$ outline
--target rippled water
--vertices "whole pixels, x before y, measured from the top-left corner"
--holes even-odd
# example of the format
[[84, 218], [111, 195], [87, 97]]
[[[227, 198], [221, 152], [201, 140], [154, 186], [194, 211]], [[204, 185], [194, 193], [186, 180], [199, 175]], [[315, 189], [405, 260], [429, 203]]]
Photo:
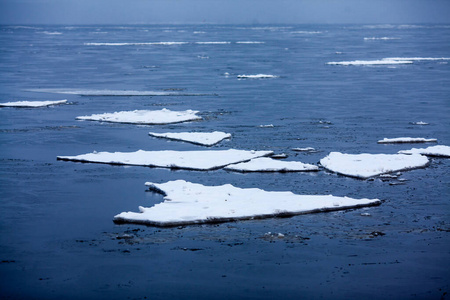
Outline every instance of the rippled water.
[[[248, 299], [299, 298], [439, 298], [449, 292], [449, 159], [433, 159], [427, 168], [405, 172], [399, 177], [405, 180], [358, 180], [329, 173], [241, 174], [222, 170], [202, 172], [88, 164], [56, 161], [57, 155], [75, 155], [96, 151], [177, 150], [200, 150], [201, 146], [149, 137], [147, 132], [188, 131], [224, 131], [232, 134], [232, 139], [216, 145], [211, 149], [271, 150], [289, 155], [289, 159], [315, 164], [331, 151], [350, 153], [395, 153], [418, 145], [379, 145], [377, 140], [406, 136], [438, 139], [438, 144], [450, 145], [450, 60], [436, 58], [450, 58], [450, 26], [244, 26], [174, 26], [44, 27], [0, 27], [0, 102], [28, 100], [68, 100], [71, 104], [44, 108], [0, 108], [0, 206], [3, 216], [0, 222], [1, 293], [6, 298], [84, 298], [179, 299], [244, 298]], [[225, 184], [306, 194], [329, 194], [359, 198], [378, 198], [384, 200], [380, 207], [294, 217], [164, 229], [130, 225], [114, 225], [113, 215], [163, 201], [161, 196], [145, 190], [144, 182], [163, 182], [176, 179], [209, 185]], [[158, 126], [103, 123], [74, 120], [78, 116], [125, 110], [162, 109], [200, 111], [204, 121]], [[410, 64], [380, 65], [331, 65], [327, 62], [383, 60], [383, 58], [417, 58]], [[314, 147], [318, 152], [294, 152], [292, 148]], [[271, 75], [264, 78], [246, 78], [241, 75]], [[430, 125], [413, 125], [422, 120]]]

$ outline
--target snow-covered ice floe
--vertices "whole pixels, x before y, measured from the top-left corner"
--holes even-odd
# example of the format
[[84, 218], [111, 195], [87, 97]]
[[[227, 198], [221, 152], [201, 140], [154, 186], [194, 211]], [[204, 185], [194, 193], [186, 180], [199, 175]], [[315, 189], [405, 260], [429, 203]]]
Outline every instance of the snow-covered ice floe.
[[172, 111], [165, 108], [161, 110], [144, 110], [124, 111], [111, 113], [95, 114], [88, 116], [80, 116], [75, 119], [79, 120], [83, 120], [107, 122], [126, 123], [138, 124], [157, 125], [177, 123], [189, 121], [202, 120], [202, 118], [197, 115], [198, 111], [191, 110], [181, 111]]
[[410, 156], [401, 154], [345, 154], [338, 152], [331, 152], [327, 157], [320, 159], [320, 164], [325, 168], [331, 171], [342, 175], [364, 179], [383, 174], [388, 173], [424, 167], [429, 163], [428, 158], [419, 154], [415, 154]]
[[31, 108], [38, 107], [42, 107], [54, 105], [65, 104], [67, 103], [67, 100], [58, 100], [56, 101], [20, 101], [12, 102], [0, 103], [0, 107], [27, 107]]
[[229, 184], [218, 186], [206, 186], [181, 180], [159, 183], [146, 182], [149, 189], [164, 194], [164, 202], [150, 207], [139, 207], [139, 212], [123, 212], [115, 216], [113, 220], [117, 223], [135, 223], [156, 226], [173, 226], [208, 223], [226, 222], [239, 220], [260, 219], [274, 217], [284, 217], [312, 213], [332, 211], [379, 205], [381, 201], [377, 199], [356, 199], [345, 197], [338, 197], [330, 195], [300, 195], [289, 192], [267, 191], [255, 188], [238, 188]]
[[317, 171], [319, 170], [318, 166], [295, 161], [281, 161], [270, 158], [264, 157], [253, 159], [248, 162], [241, 163], [229, 165], [224, 168], [226, 170], [242, 172], [290, 172], [313, 171]]
[[139, 150], [135, 152], [96, 152], [74, 156], [58, 156], [57, 160], [98, 163], [121, 165], [129, 165], [155, 167], [179, 169], [198, 170], [203, 171], [219, 169], [231, 164], [248, 161], [254, 158], [272, 155], [273, 151], [249, 151], [243, 150], [230, 149], [226, 150], [214, 150], [192, 151], [174, 151], [170, 150], [158, 151], [149, 151]]
[[411, 154], [415, 155], [416, 154], [420, 154], [429, 156], [444, 157], [450, 157], [450, 146], [440, 145], [436, 145], [438, 146], [432, 146], [425, 148], [413, 148], [410, 150], [402, 150], [397, 153], [404, 154]]
[[212, 146], [227, 138], [231, 138], [231, 134], [217, 131], [212, 132], [188, 132], [170, 133], [172, 132], [164, 133], [159, 133], [149, 132], [149, 135], [154, 137], [165, 138], [173, 140], [183, 141], [206, 146]]
[[243, 74], [245, 75], [237, 75], [237, 78], [244, 79], [256, 79], [273, 78], [278, 78], [279, 76], [267, 74], [261, 74], [251, 75], [247, 75]]
[[315, 148], [311, 147], [305, 147], [303, 148], [292, 148], [293, 151], [300, 152], [308, 152], [312, 153], [313, 152], [317, 152], [317, 150]]
[[401, 137], [397, 138], [385, 138], [382, 140], [377, 141], [379, 142], [377, 143], [382, 144], [387, 143], [385, 144], [394, 143], [422, 143], [433, 142], [437, 142], [437, 139], [416, 138], [407, 137]]

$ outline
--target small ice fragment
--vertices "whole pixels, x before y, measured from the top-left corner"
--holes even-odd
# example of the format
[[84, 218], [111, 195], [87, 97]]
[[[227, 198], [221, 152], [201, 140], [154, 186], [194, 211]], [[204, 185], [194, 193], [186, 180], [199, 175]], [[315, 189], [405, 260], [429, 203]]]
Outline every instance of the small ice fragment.
[[293, 151], [302, 152], [317, 152], [315, 148], [311, 147], [305, 147], [303, 148], [292, 148]]
[[64, 99], [66, 100], [46, 101], [20, 101], [12, 102], [0, 103], [0, 107], [23, 107], [32, 108], [49, 106], [53, 105], [66, 104], [68, 100]]
[[359, 215], [364, 216], [371, 216], [371, 214], [369, 213], [362, 213]]
[[414, 122], [411, 124], [416, 125], [429, 125], [429, 123], [421, 121], [417, 121], [419, 122]]
[[265, 125], [259, 125], [260, 128], [272, 128], [275, 126], [272, 124], [269, 124]]
[[428, 156], [445, 157], [450, 157], [450, 146], [438, 145], [436, 146], [431, 146], [427, 148], [413, 148], [410, 150], [402, 150], [397, 153], [406, 154], [410, 154], [415, 155], [419, 154]]
[[379, 144], [398, 143], [422, 143], [433, 142], [437, 142], [437, 139], [431, 138], [432, 139], [421, 138], [401, 137], [397, 138], [384, 138], [383, 140], [379, 140], [378, 142]]

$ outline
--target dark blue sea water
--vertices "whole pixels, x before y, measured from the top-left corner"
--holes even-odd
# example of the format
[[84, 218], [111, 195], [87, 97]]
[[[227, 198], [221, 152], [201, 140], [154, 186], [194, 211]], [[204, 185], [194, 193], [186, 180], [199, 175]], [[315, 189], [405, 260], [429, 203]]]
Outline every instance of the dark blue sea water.
[[[253, 26], [170, 25], [166, 26], [35, 26], [0, 26], [0, 102], [27, 100], [68, 100], [71, 104], [42, 108], [0, 108], [0, 294], [3, 299], [440, 299], [448, 299], [450, 276], [450, 193], [449, 159], [433, 158], [428, 168], [402, 172], [403, 180], [358, 180], [322, 171], [315, 173], [238, 174], [221, 170], [204, 172], [73, 163], [55, 160], [57, 155], [75, 155], [98, 151], [175, 150], [201, 150], [202, 146], [148, 137], [147, 132], [188, 131], [222, 131], [232, 133], [232, 139], [216, 145], [211, 149], [271, 150], [289, 155], [288, 159], [315, 164], [331, 151], [350, 153], [394, 153], [420, 145], [378, 145], [381, 138], [414, 137], [437, 138], [440, 145], [450, 145], [450, 60], [414, 60], [412, 64], [348, 66], [326, 64], [335, 61], [379, 60], [390, 57], [415, 58], [450, 58], [450, 26], [434, 25], [269, 25]], [[124, 211], [137, 211], [138, 206], [150, 206], [161, 201], [163, 196], [146, 191], [145, 181], [164, 182], [177, 179], [208, 185], [231, 184], [238, 187], [255, 187], [266, 190], [289, 191], [299, 194], [329, 194], [359, 198], [378, 198], [384, 200], [380, 207], [282, 218], [169, 228], [113, 224], [112, 216]], [[158, 126], [145, 126], [77, 121], [77, 116], [126, 110], [164, 108], [175, 110], [198, 109], [204, 121]], [[243, 75], [270, 74], [278, 77], [263, 79], [237, 79]], [[316, 153], [293, 152], [294, 147], [315, 147]], [[136, 96], [139, 92], [155, 92], [153, 96]], [[420, 120], [430, 125], [413, 125]]]

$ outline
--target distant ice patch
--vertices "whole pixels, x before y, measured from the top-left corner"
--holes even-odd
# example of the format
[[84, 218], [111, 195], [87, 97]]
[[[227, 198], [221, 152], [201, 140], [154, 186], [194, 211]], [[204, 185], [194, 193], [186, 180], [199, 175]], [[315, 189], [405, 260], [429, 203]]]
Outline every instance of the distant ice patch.
[[383, 59], [379, 60], [360, 60], [350, 61], [330, 62], [326, 63], [329, 65], [335, 65], [354, 66], [375, 65], [389, 65], [408, 64], [412, 64], [413, 62], [414, 61], [402, 60], [392, 60]]
[[217, 131], [212, 132], [184, 132], [174, 133], [170, 132], [166, 133], [159, 133], [149, 132], [150, 137], [151, 136], [170, 139], [173, 140], [183, 141], [206, 146], [212, 146], [227, 138], [231, 138], [231, 134]]
[[380, 144], [399, 143], [422, 143], [433, 142], [437, 142], [437, 139], [416, 138], [406, 137], [400, 137], [398, 138], [384, 138], [383, 140], [379, 140], [378, 143]]
[[240, 163], [227, 166], [224, 169], [232, 171], [245, 172], [291, 172], [314, 171], [318, 171], [319, 169], [317, 165], [307, 164], [295, 161], [281, 161], [270, 158], [264, 157], [253, 159], [251, 161], [247, 162]]
[[244, 79], [257, 79], [274, 78], [278, 78], [279, 76], [267, 74], [257, 74], [255, 75], [237, 75], [237, 78]]
[[54, 31], [53, 32], [47, 31], [41, 31], [43, 32], [38, 32], [40, 33], [48, 35], [61, 35], [64, 33], [60, 32]]
[[364, 40], [397, 40], [401, 38], [393, 37], [364, 37]]
[[167, 46], [176, 45], [181, 45], [188, 44], [188, 42], [175, 42], [169, 41], [171, 42], [105, 42], [107, 43], [101, 42], [94, 42], [84, 43], [84, 45], [89, 46], [136, 46], [155, 45], [169, 45]]
[[321, 165], [325, 168], [331, 171], [342, 175], [364, 179], [383, 174], [388, 173], [424, 167], [429, 163], [428, 158], [419, 154], [411, 155], [411, 156], [400, 154], [345, 154], [338, 152], [332, 152], [327, 156], [320, 160]]
[[[29, 89], [26, 91], [37, 92], [51, 93], [64, 94], [68, 94], [86, 96], [201, 96], [210, 95], [212, 94], [192, 93], [159, 91], [147, 91], [125, 90], [110, 90], [106, 89], [102, 90], [86, 89], [73, 89], [55, 88], [43, 89]], [[155, 65], [151, 67], [156, 67]]]
[[321, 31], [294, 31], [290, 33], [295, 34], [308, 34], [306, 35], [313, 34], [320, 34], [324, 32]]
[[413, 125], [429, 125], [429, 123], [421, 121], [417, 121], [419, 122], [412, 122]]
[[302, 152], [307, 152], [311, 153], [313, 152], [317, 152], [317, 150], [315, 148], [311, 147], [305, 147], [303, 148], [292, 148], [293, 151]]
[[22, 101], [10, 102], [0, 103], [0, 107], [27, 107], [29, 108], [42, 107], [54, 105], [65, 104], [67, 103], [67, 100], [59, 100], [55, 101]]
[[258, 41], [237, 41], [236, 44], [263, 44], [266, 42]]
[[195, 42], [195, 44], [206, 45], [213, 45], [217, 44], [218, 45], [227, 44], [231, 44], [231, 42], [227, 41], [206, 41], [204, 42]]
[[88, 116], [80, 116], [75, 119], [79, 120], [83, 120], [107, 122], [124, 123], [155, 125], [167, 124], [185, 122], [190, 121], [201, 120], [202, 118], [197, 115], [198, 111], [191, 110], [181, 111], [172, 111], [165, 108], [161, 110], [145, 110], [123, 111], [111, 113], [95, 114]]
[[139, 207], [139, 212], [123, 212], [115, 216], [113, 220], [117, 223], [133, 223], [157, 226], [174, 226], [194, 224], [223, 222], [240, 220], [257, 219], [284, 216], [282, 217], [311, 213], [332, 211], [378, 205], [382, 202], [377, 199], [356, 199], [345, 197], [338, 197], [330, 195], [298, 195], [291, 192], [282, 192], [266, 191], [255, 188], [246, 189], [235, 187], [229, 184], [218, 186], [206, 186], [181, 180], [159, 183], [145, 182], [150, 190], [164, 194], [164, 202], [150, 207]]
[[214, 150], [192, 151], [173, 151], [169, 150], [161, 151], [149, 151], [139, 150], [135, 152], [97, 152], [73, 156], [57, 156], [58, 160], [81, 162], [142, 166], [194, 170], [205, 171], [219, 169], [231, 164], [247, 161], [259, 157], [272, 155], [273, 151], [251, 151], [231, 149], [227, 150]]
[[436, 145], [438, 146], [432, 146], [425, 148], [413, 148], [410, 150], [403, 150], [398, 152], [398, 153], [405, 154], [410, 154], [415, 155], [419, 154], [423, 155], [439, 157], [450, 157], [450, 146], [440, 145]]
[[388, 58], [384, 58], [380, 60], [358, 60], [352, 61], [330, 62], [326, 64], [333, 65], [341, 65], [348, 66], [353, 65], [357, 66], [366, 65], [389, 65], [408, 64], [412, 64], [416, 61], [431, 61], [450, 60], [450, 58], [444, 57], [437, 58], [425, 57], [392, 57]]

